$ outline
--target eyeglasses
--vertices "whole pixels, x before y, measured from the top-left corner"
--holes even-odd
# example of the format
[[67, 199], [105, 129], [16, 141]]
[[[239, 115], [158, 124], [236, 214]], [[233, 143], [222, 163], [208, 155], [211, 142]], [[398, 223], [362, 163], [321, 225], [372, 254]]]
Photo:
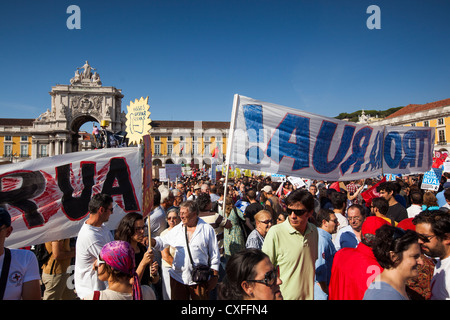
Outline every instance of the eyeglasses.
[[269, 219], [269, 220], [260, 221], [258, 222], [266, 224], [273, 223], [273, 221]]
[[147, 226], [143, 226], [145, 227], [135, 227], [134, 230], [136, 232], [146, 231], [147, 230]]
[[308, 210], [304, 209], [295, 209], [287, 208], [286, 210], [289, 215], [291, 215], [293, 213], [297, 216], [301, 216], [308, 212]]
[[348, 217], [348, 221], [353, 221], [351, 220], [359, 221], [363, 218], [361, 217]]
[[98, 270], [98, 268], [100, 265], [101, 264], [105, 264], [105, 260], [104, 262], [100, 257], [99, 255], [97, 258], [96, 264], [94, 266], [95, 270]]
[[279, 268], [277, 265], [274, 269], [268, 272], [264, 275], [264, 279], [260, 280], [245, 280], [248, 282], [254, 282], [263, 284], [269, 287], [275, 285], [279, 276]]
[[418, 236], [421, 241], [425, 243], [426, 243], [430, 242], [432, 238], [436, 237], [436, 235], [429, 235], [419, 234], [418, 232]]

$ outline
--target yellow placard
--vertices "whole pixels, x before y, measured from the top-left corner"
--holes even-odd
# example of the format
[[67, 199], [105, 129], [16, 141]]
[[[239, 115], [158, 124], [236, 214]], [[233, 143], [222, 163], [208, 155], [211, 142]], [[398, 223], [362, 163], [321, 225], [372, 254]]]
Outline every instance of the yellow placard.
[[138, 144], [142, 141], [142, 137], [147, 134], [148, 134], [150, 129], [152, 128], [150, 124], [151, 123], [150, 114], [148, 102], [148, 96], [144, 99], [142, 96], [138, 101], [136, 98], [134, 102], [130, 101], [130, 105], [127, 106], [126, 125], [127, 138], [129, 139], [129, 144]]

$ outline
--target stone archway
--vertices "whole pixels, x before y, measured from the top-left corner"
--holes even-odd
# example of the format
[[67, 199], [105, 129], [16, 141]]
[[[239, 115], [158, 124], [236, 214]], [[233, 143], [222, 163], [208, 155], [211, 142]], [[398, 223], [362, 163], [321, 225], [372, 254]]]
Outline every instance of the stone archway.
[[[95, 121], [101, 123], [104, 119], [108, 124], [107, 129], [114, 132], [121, 131], [125, 131], [126, 114], [121, 110], [121, 106], [123, 95], [120, 89], [113, 87], [103, 86], [98, 73], [92, 71], [97, 69], [91, 67], [87, 60], [84, 65], [76, 69], [74, 77], [70, 81], [70, 85], [59, 85], [53, 86], [50, 93], [51, 99], [51, 108], [39, 116], [33, 123], [33, 130], [32, 139], [33, 149], [32, 159], [39, 157], [41, 148], [45, 147], [49, 151], [48, 155], [64, 154], [69, 152], [78, 151], [79, 128], [85, 123], [91, 121]], [[84, 69], [82, 73], [77, 70]]]

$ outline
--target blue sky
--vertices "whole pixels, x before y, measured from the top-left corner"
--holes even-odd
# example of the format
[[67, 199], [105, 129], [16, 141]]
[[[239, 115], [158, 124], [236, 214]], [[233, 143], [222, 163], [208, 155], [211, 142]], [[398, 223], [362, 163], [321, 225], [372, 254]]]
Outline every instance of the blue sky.
[[[0, 55], [1, 59], [0, 92], [0, 118], [35, 118], [51, 106], [49, 91], [55, 84], [68, 84], [75, 70], [87, 60], [99, 72], [104, 86], [116, 86], [124, 94], [122, 110], [134, 99], [149, 96], [151, 119], [158, 120], [230, 121], [234, 93], [334, 118], [341, 112], [352, 112], [361, 108], [381, 110], [416, 103], [420, 104], [450, 98], [450, 2], [445, 0], [417, 1], [337, 0], [331, 1], [309, 0], [212, 0], [80, 1], [17, 0], [2, 3], [0, 8]], [[66, 27], [67, 7], [73, 3], [81, 8], [81, 30], [70, 30]], [[366, 27], [367, 9], [373, 3], [381, 8], [381, 30], [370, 30]]]

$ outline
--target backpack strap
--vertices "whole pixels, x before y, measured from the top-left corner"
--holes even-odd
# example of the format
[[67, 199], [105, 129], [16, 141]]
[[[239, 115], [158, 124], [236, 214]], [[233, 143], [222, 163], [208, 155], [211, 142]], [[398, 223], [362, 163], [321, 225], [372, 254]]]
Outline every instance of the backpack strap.
[[4, 293], [6, 288], [7, 280], [9, 272], [11, 260], [11, 253], [9, 249], [8, 248], [4, 248], [4, 258], [1, 275], [0, 278], [0, 300], [3, 300]]

